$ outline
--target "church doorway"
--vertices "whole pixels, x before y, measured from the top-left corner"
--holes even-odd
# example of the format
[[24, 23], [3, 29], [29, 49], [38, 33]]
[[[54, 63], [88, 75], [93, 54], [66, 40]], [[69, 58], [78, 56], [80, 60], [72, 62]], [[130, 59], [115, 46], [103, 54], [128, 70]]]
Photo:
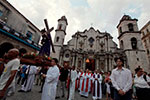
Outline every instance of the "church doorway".
[[86, 69], [88, 69], [92, 71], [96, 70], [95, 69], [95, 59], [86, 59]]
[[4, 56], [3, 55], [9, 51], [11, 49], [15, 47], [10, 43], [6, 42], [0, 45], [0, 58]]

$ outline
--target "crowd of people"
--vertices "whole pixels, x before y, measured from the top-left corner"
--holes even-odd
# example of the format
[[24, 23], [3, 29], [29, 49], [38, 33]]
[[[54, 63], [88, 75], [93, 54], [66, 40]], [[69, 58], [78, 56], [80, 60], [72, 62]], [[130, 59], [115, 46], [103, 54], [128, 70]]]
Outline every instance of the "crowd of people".
[[15, 91], [15, 83], [16, 83], [22, 87], [17, 91], [20, 92], [28, 92], [32, 91], [33, 84], [37, 85], [41, 85], [41, 90], [40, 88], [39, 93], [42, 93], [41, 100], [53, 100], [61, 98], [67, 98], [67, 100], [74, 100], [75, 98], [75, 93], [79, 93], [82, 97], [86, 98], [90, 98], [89, 94], [93, 95], [91, 99], [96, 100], [100, 100], [105, 96], [106, 96], [106, 100], [134, 100], [132, 99], [139, 100], [149, 100], [146, 98], [150, 98], [150, 75], [145, 72], [144, 72], [143, 68], [139, 66], [135, 70], [135, 74], [131, 73], [131, 71], [123, 66], [124, 62], [122, 58], [115, 58], [116, 66], [113, 70], [108, 72], [104, 72], [104, 73], [98, 69], [97, 68], [94, 72], [88, 69], [85, 70], [77, 68], [74, 66], [70, 67], [68, 63], [64, 63], [64, 65], [62, 66], [58, 65], [58, 60], [55, 58], [51, 59], [51, 65], [49, 66], [39, 66], [23, 64], [20, 64], [19, 55], [19, 50], [14, 48], [14, 49], [9, 50], [7, 54], [4, 55], [3, 59], [0, 59], [0, 100], [6, 100], [6, 97], [11, 95], [16, 92]]

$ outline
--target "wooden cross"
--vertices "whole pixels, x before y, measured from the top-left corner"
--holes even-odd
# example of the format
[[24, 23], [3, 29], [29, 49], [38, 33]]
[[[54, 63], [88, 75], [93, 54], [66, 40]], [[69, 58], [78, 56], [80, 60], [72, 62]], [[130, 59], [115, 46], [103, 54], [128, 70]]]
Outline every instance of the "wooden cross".
[[44, 19], [44, 22], [47, 30], [45, 36], [49, 37], [47, 36], [49, 33], [50, 38], [49, 39], [52, 49], [53, 53], [55, 53], [54, 45], [53, 44], [50, 32], [55, 28], [53, 26], [50, 30], [48, 24], [47, 19]]

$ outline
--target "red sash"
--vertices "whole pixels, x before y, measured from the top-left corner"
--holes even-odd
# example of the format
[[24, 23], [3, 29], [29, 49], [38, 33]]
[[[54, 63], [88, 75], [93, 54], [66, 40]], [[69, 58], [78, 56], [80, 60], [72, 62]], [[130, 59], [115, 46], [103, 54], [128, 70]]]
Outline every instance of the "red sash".
[[78, 88], [80, 88], [80, 77], [81, 77], [83, 73], [83, 71], [79, 77], [78, 84]]
[[[86, 87], [85, 92], [88, 92], [88, 88], [89, 82], [89, 78], [87, 78], [86, 83]], [[89, 72], [88, 75], [90, 74]]]
[[[82, 82], [82, 86], [81, 91], [83, 91], [84, 87], [84, 85], [85, 77]], [[84, 76], [86, 76], [86, 73], [84, 73]]]

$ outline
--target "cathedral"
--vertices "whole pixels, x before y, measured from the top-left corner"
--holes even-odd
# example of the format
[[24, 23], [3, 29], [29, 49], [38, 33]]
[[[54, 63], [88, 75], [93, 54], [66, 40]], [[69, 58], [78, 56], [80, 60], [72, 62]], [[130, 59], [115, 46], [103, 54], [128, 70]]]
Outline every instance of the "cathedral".
[[137, 25], [137, 19], [133, 19], [128, 15], [124, 15], [117, 26], [118, 32], [118, 36], [120, 48], [118, 48], [116, 43], [113, 40], [113, 38], [110, 33], [104, 32], [102, 32], [91, 27], [89, 29], [85, 29], [83, 32], [77, 31], [73, 36], [72, 34], [72, 39], [68, 41], [67, 45], [64, 45], [64, 41], [66, 33], [66, 29], [68, 24], [65, 16], [63, 16], [58, 20], [58, 24], [54, 40], [54, 46], [56, 53], [51, 53], [51, 56], [57, 58], [59, 61], [59, 63], [62, 67], [64, 63], [68, 63], [70, 66], [74, 66], [77, 68], [88, 69], [93, 71], [96, 69], [98, 69], [104, 72], [112, 70], [115, 66], [114, 58], [117, 57], [122, 57], [124, 60], [124, 66], [128, 68], [129, 68], [133, 73], [135, 68], [139, 66], [143, 67], [146, 71], [149, 71], [150, 69], [149, 63], [142, 43], [141, 38], [140, 32]]

